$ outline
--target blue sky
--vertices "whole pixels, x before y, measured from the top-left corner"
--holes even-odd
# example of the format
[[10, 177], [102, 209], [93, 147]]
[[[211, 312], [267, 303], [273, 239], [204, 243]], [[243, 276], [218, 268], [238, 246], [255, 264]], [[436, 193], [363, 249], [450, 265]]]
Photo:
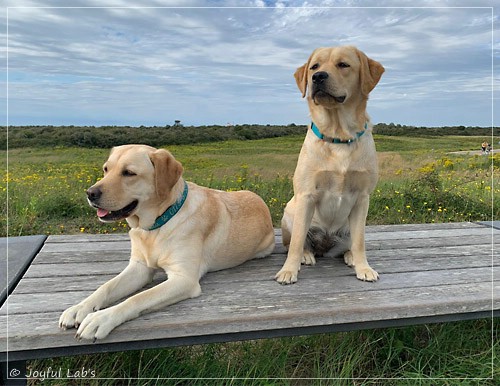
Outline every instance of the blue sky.
[[[293, 77], [294, 70], [305, 62], [313, 49], [320, 46], [354, 45], [385, 66], [386, 72], [370, 97], [368, 109], [373, 121], [421, 126], [466, 125], [483, 126], [500, 125], [499, 75], [500, 44], [498, 38], [499, 12], [492, 1], [391, 1], [274, 1], [198, 0], [174, 1], [76, 0], [67, 1], [5, 0], [0, 10], [0, 40], [7, 43], [0, 47], [1, 65], [4, 75], [0, 77], [0, 125], [50, 124], [55, 125], [166, 125], [180, 119], [185, 125], [234, 124], [304, 124], [309, 121], [306, 101], [302, 99]], [[494, 77], [492, 73], [492, 55], [494, 59]]]

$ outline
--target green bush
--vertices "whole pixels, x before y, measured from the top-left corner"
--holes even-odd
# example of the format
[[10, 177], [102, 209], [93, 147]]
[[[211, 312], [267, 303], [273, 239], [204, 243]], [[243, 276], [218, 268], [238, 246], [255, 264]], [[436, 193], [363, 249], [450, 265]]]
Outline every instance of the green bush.
[[[279, 137], [295, 134], [304, 134], [307, 127], [292, 125], [285, 126], [237, 125], [235, 126], [202, 126], [198, 127], [186, 126], [145, 127], [113, 126], [91, 127], [63, 126], [59, 127], [49, 126], [33, 126], [9, 127], [9, 148], [30, 147], [54, 147], [59, 146], [70, 147], [74, 146], [88, 148], [110, 148], [114, 146], [126, 144], [145, 144], [156, 147], [175, 145], [182, 145], [209, 142], [225, 141], [233, 139], [253, 140], [257, 139]], [[6, 148], [7, 144], [7, 131], [4, 126], [0, 136], [0, 145]]]

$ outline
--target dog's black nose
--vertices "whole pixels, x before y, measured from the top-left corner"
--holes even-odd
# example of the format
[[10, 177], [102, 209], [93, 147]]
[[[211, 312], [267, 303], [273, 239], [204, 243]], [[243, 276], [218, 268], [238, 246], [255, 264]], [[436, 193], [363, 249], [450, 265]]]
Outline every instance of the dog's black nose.
[[322, 83], [329, 77], [328, 73], [324, 71], [319, 71], [321, 72], [316, 72], [312, 77], [312, 81], [317, 84], [321, 84]]
[[96, 187], [92, 187], [88, 189], [86, 193], [89, 200], [93, 202], [97, 201], [101, 196], [102, 195], [102, 191], [98, 188]]

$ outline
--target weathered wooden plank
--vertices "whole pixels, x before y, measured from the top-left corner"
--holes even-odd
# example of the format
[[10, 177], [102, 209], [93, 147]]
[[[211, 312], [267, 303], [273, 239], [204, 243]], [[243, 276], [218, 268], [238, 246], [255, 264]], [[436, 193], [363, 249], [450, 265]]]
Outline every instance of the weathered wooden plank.
[[[257, 299], [235, 296], [226, 299], [219, 294], [212, 294], [171, 306], [160, 312], [149, 314], [128, 323], [132, 329], [136, 327], [147, 327], [151, 324], [170, 328], [174, 324], [192, 323], [200, 319], [225, 321], [233, 318], [236, 314], [243, 318], [248, 317], [252, 319], [273, 309], [292, 321], [300, 313], [309, 311], [314, 314], [331, 313], [337, 313], [340, 307], [364, 308], [371, 314], [370, 318], [377, 318], [383, 313], [386, 307], [397, 307], [397, 303], [403, 309], [400, 314], [408, 315], [406, 308], [422, 303], [422, 299], [429, 300], [436, 308], [439, 303], [448, 311], [451, 307], [454, 312], [464, 312], [472, 309], [477, 310], [474, 303], [481, 303], [481, 308], [491, 306], [491, 285], [464, 284], [466, 285], [445, 286], [422, 290], [414, 289], [410, 290], [412, 297], [408, 298], [400, 296], [405, 289], [393, 291], [378, 291], [331, 294], [327, 297], [309, 294], [299, 299], [292, 296], [280, 296], [274, 295]], [[57, 317], [50, 319], [57, 325], [58, 314], [52, 314]], [[401, 303], [393, 301], [404, 298]], [[14, 324], [12, 332], [18, 331]], [[14, 313], [11, 320], [17, 320]], [[499, 282], [495, 284], [498, 292]], [[53, 330], [55, 326], [51, 326], [48, 330]], [[20, 329], [19, 334], [24, 333]], [[350, 313], [346, 308], [345, 312]]]
[[[148, 314], [119, 326], [102, 343], [183, 337], [189, 335], [205, 335], [239, 333], [247, 331], [257, 331], [350, 323], [365, 321], [416, 318], [422, 316], [485, 311], [491, 309], [492, 303], [491, 299], [492, 287], [491, 282], [437, 286], [424, 291], [420, 288], [391, 290], [368, 291], [334, 294], [325, 297], [311, 294], [299, 297], [274, 295], [268, 298], [260, 296], [223, 298], [219, 295], [207, 295], [171, 306], [164, 311]], [[14, 351], [40, 349], [88, 344], [88, 342], [77, 342], [73, 340], [74, 331], [60, 331], [57, 327], [58, 313], [33, 314], [28, 318], [22, 314], [9, 316], [9, 349]], [[494, 307], [500, 308], [500, 283], [496, 283]], [[0, 316], [0, 331], [6, 331], [7, 316]], [[6, 338], [2, 337], [0, 341], [0, 349]]]
[[119, 261], [127, 261], [130, 257], [130, 250], [125, 249], [112, 251], [113, 250], [98, 252], [100, 253], [86, 251], [82, 247], [80, 249], [70, 253], [66, 252], [49, 252], [45, 251], [40, 253], [32, 264], [32, 265], [45, 264], [83, 263], [87, 263], [93, 265], [95, 268], [95, 263]]
[[[117, 328], [103, 343], [155, 340], [192, 337], [196, 343], [197, 336], [222, 335], [251, 332], [264, 337], [266, 331], [276, 331], [280, 329], [298, 329], [296, 333], [313, 326], [333, 326], [345, 323], [359, 324], [368, 322], [431, 317], [436, 315], [481, 314], [492, 309], [500, 310], [500, 267], [492, 268], [492, 259], [497, 267], [498, 257], [492, 255], [492, 235], [500, 235], [499, 231], [473, 223], [421, 224], [367, 227], [367, 247], [370, 263], [382, 276], [377, 283], [359, 282], [354, 275], [354, 271], [337, 258], [318, 258], [316, 267], [303, 267], [297, 284], [290, 286], [279, 286], [272, 278], [286, 258], [280, 230], [276, 230], [277, 247], [273, 256], [248, 262], [233, 269], [210, 273], [202, 279], [202, 295], [130, 321]], [[123, 269], [128, 262], [130, 245], [127, 234], [113, 235], [80, 235], [71, 236], [51, 236], [23, 279], [0, 312], [0, 353], [5, 351], [7, 324], [11, 352], [27, 350], [45, 350], [51, 347], [86, 347], [87, 352], [98, 352], [101, 345], [89, 346], [88, 342], [76, 343], [73, 338], [74, 331], [61, 332], [57, 327], [57, 321], [63, 309], [78, 302]], [[166, 278], [160, 273], [152, 285]]]
[[[101, 262], [97, 267], [95, 263], [44, 264], [37, 266], [32, 266], [15, 293], [31, 293], [67, 291], [71, 288], [80, 288], [84, 290], [96, 288], [105, 281], [117, 274], [127, 265], [127, 260], [118, 262]], [[382, 275], [401, 272], [406, 273], [446, 269], [449, 270], [485, 267], [490, 270], [492, 265], [491, 256], [483, 255], [460, 255], [456, 254], [433, 257], [433, 255], [405, 254], [398, 251], [397, 256], [391, 259], [371, 257], [370, 261], [372, 266]], [[244, 282], [266, 280], [274, 276], [286, 259], [286, 255], [274, 255], [267, 258], [250, 261], [240, 266], [227, 270], [207, 274], [203, 280], [207, 282]], [[331, 258], [319, 257], [314, 267], [302, 266], [301, 279], [305, 272], [315, 278], [325, 277], [354, 276], [354, 270], [346, 266], [341, 258]]]
[[[451, 259], [458, 259], [462, 257], [468, 260], [468, 264], [477, 264], [476, 261], [484, 261], [486, 264], [491, 265], [491, 250], [487, 250], [484, 244], [479, 245], [451, 246], [446, 247], [442, 246], [423, 248], [410, 248], [369, 250], [368, 256], [370, 261], [376, 261], [390, 259], [407, 259], [408, 257], [429, 258], [448, 257]], [[95, 263], [119, 261], [128, 261], [130, 255], [130, 251], [105, 251], [98, 254], [80, 249], [72, 253], [44, 252], [39, 254], [32, 265], [45, 264], [58, 264], [73, 263], [88, 264], [89, 268], [82, 268], [82, 273], [91, 275], [99, 274], [98, 265]], [[247, 263], [253, 269], [257, 266], [263, 265], [259, 258], [255, 262], [251, 261]], [[275, 250], [275, 254], [282, 254], [286, 253], [285, 249], [279, 245]], [[282, 264], [282, 261], [273, 260], [269, 264]], [[319, 257], [317, 261], [324, 261], [326, 258]], [[74, 271], [69, 273], [73, 275]], [[284, 258], [284, 255], [279, 257]]]
[[381, 250], [386, 249], [395, 249], [418, 248], [440, 247], [457, 246], [478, 245], [482, 246], [483, 251], [486, 245], [491, 245], [492, 239], [491, 234], [485, 234], [483, 235], [476, 235], [469, 237], [462, 236], [458, 237], [435, 238], [421, 239], [404, 239], [388, 240], [366, 241], [366, 247], [367, 251], [377, 249]]
[[4, 303], [9, 293], [13, 290], [21, 278], [23, 274], [38, 252], [46, 239], [46, 236], [40, 235], [32, 235], [34, 236], [10, 237], [8, 238], [4, 237], [0, 238], [0, 306]]
[[476, 223], [468, 222], [454, 222], [452, 223], [432, 223], [410, 224], [384, 225], [371, 225], [366, 227], [367, 233], [376, 232], [383, 232], [406, 231], [432, 230], [447, 229], [471, 229], [485, 227]]
[[407, 248], [380, 250], [370, 250], [368, 256], [369, 260], [383, 260], [388, 259], [395, 260], [405, 259], [409, 256], [417, 258], [434, 258], [447, 257], [451, 259], [462, 259], [467, 261], [475, 259], [491, 263], [491, 251], [486, 249], [484, 245], [443, 246], [423, 248]]
[[[58, 259], [56, 253], [67, 255], [62, 261], [70, 261], [74, 260], [70, 256], [78, 257], [85, 253], [87, 261], [102, 261], [99, 256], [103, 255], [105, 260], [109, 261], [124, 260], [128, 259], [130, 255], [130, 246], [129, 242], [113, 242], [109, 248], [105, 242], [98, 243], [78, 244], [67, 243], [55, 244], [45, 244], [42, 250], [33, 263], [36, 264], [49, 263], [53, 259]], [[490, 233], [476, 235], [439, 238], [440, 237], [426, 238], [404, 239], [370, 240], [366, 240], [366, 249], [370, 256], [371, 251], [384, 250], [426, 248], [438, 248], [460, 246], [467, 247], [473, 245], [477, 247], [479, 253], [486, 254], [491, 253], [490, 245], [492, 244], [491, 235]], [[286, 251], [277, 237], [277, 244], [275, 249], [275, 253], [283, 253]], [[71, 251], [81, 251], [75, 253]], [[116, 256], [116, 258], [110, 256]]]
[[[220, 297], [221, 304], [231, 300], [232, 296], [236, 296], [240, 298], [252, 297], [257, 292], [264, 302], [276, 296], [295, 297], [314, 296], [323, 297], [338, 293], [346, 293], [360, 291], [379, 291], [405, 288], [410, 289], [416, 288], [425, 291], [424, 287], [473, 283], [491, 282], [492, 272], [490, 268], [465, 269], [445, 270], [387, 274], [377, 283], [362, 282], [356, 279], [353, 273], [348, 276], [329, 277], [319, 270], [312, 270], [301, 276], [299, 282], [291, 286], [281, 286], [272, 280], [272, 276], [254, 281], [246, 281], [234, 280], [230, 272], [227, 276], [228, 281], [213, 281], [201, 279], [202, 293]], [[60, 311], [82, 300], [91, 293], [95, 288], [89, 290], [76, 288], [72, 290], [69, 282], [68, 289], [63, 292], [55, 292], [48, 294], [43, 292], [21, 293], [13, 295], [9, 298], [8, 315], [20, 313], [26, 314], [43, 312]], [[500, 268], [495, 268], [496, 278], [500, 273]], [[0, 314], [5, 314], [8, 310], [1, 308]]]
[[[432, 241], [424, 240], [419, 242], [407, 243], [412, 246], [409, 248], [405, 248], [404, 241], [389, 241], [375, 245], [378, 249], [369, 249], [374, 246], [367, 242], [367, 247], [369, 258], [377, 259], [394, 258], [404, 258], [407, 256], [431, 257], [444, 255], [449, 256], [459, 255], [470, 256], [478, 255], [486, 260], [491, 259], [491, 250], [488, 250], [489, 244], [482, 240], [477, 243], [473, 243], [474, 239], [471, 237], [467, 239], [461, 238], [462, 243], [470, 242], [468, 244], [456, 246], [457, 240], [452, 241], [451, 246], [445, 246], [445, 240], [440, 240], [441, 244], [436, 246]], [[80, 246], [79, 251], [70, 254], [64, 253], [41, 251], [33, 263], [33, 266], [40, 264], [53, 264], [56, 260], [58, 265], [61, 263], [76, 263], [80, 264], [87, 263], [95, 267], [95, 262], [121, 262], [128, 261], [130, 251], [126, 249], [115, 251], [106, 251], [101, 254], [96, 254], [92, 252], [83, 250], [83, 246]], [[275, 255], [277, 252], [286, 253], [285, 249], [279, 243], [275, 250]], [[66, 269], [67, 272], [73, 273], [76, 271]], [[395, 245], [401, 246], [396, 250]], [[382, 246], [388, 247], [384, 250]], [[96, 272], [94, 268], [91, 272]]]
[[[457, 237], [479, 235], [486, 235], [491, 236], [491, 229], [473, 224], [469, 227], [444, 227], [442, 226], [429, 229], [428, 224], [425, 224], [427, 228], [417, 227], [412, 226], [411, 229], [405, 229], [399, 226], [397, 231], [393, 230], [395, 226], [383, 226], [386, 231], [382, 231], [382, 226], [381, 226], [367, 227], [366, 237], [366, 241], [375, 240], [401, 239], [403, 240], [425, 238], [423, 239], [432, 238]], [[63, 244], [84, 243], [93, 250], [102, 250], [103, 244], [114, 247], [114, 243], [128, 242], [128, 234], [112, 234], [110, 235], [94, 235], [50, 236], [47, 240], [47, 251], [51, 251], [57, 248], [62, 251], [68, 249], [62, 245], [52, 245], [55, 244]], [[280, 236], [281, 232], [276, 234]]]
[[[367, 234], [382, 232], [387, 232], [391, 233], [398, 232], [403, 232], [426, 231], [432, 232], [440, 230], [456, 230], [479, 229], [484, 229], [484, 226], [475, 223], [465, 222], [459, 223], [408, 224], [388, 225], [377, 225], [367, 226], [366, 229]], [[128, 240], [128, 233], [98, 234], [85, 234], [68, 235], [53, 235], [49, 236], [46, 242], [49, 243], [70, 243], [102, 241], [124, 241]], [[274, 230], [277, 235], [281, 235], [281, 229], [278, 228]]]
[[500, 221], [482, 221], [478, 223], [480, 224], [489, 227], [499, 230], [500, 230]]
[[46, 242], [41, 252], [47, 252], [72, 253], [76, 250], [82, 249], [89, 252], [93, 252], [97, 254], [103, 251], [123, 251], [130, 250], [130, 241], [128, 240], [115, 241], [109, 242], [102, 240], [98, 241], [56, 243], [52, 243]]
[[73, 276], [84, 275], [98, 275], [119, 273], [128, 265], [128, 259], [120, 261], [100, 262], [98, 266], [94, 264], [84, 263], [49, 264], [31, 265], [24, 276], [24, 278], [43, 277]]
[[82, 243], [101, 241], [107, 242], [122, 241], [128, 241], [129, 239], [128, 233], [122, 233], [100, 234], [90, 234], [80, 233], [82, 234], [66, 235], [52, 235], [47, 238], [47, 243]]
[[[384, 261], [372, 259], [371, 266], [379, 272], [381, 277], [376, 284], [384, 281], [384, 276], [388, 274], [395, 274], [400, 273], [406, 277], [410, 276], [414, 273], [425, 272], [436, 272], [460, 270], [470, 270], [480, 268], [484, 268], [486, 272], [492, 273], [493, 268], [491, 264], [491, 259], [485, 259], [482, 257], [476, 257], [466, 260], [461, 259], [461, 257], [451, 258], [447, 257], [443, 258], [416, 258], [412, 257], [404, 260], [388, 260]], [[248, 282], [272, 279], [277, 271], [273, 269], [270, 263], [273, 259], [273, 267], [280, 268], [285, 259], [285, 255], [280, 259], [274, 257], [267, 263], [260, 266], [255, 265], [260, 261], [253, 261], [232, 269], [223, 271], [209, 273], [201, 280], [204, 282], [224, 283], [225, 282]], [[316, 266], [302, 266], [299, 278], [299, 282], [304, 278], [310, 278], [315, 280], [323, 278], [330, 279], [335, 279], [339, 277], [355, 277], [354, 270], [344, 264], [342, 259], [327, 259], [323, 258], [317, 260]], [[403, 279], [407, 286], [411, 286], [413, 283]]]
[[406, 231], [385, 232], [367, 233], [366, 240], [370, 241], [389, 240], [405, 240], [424, 239], [439, 238], [439, 239], [451, 237], [462, 237], [481, 236], [485, 235], [491, 238], [491, 230], [483, 228], [468, 228], [464, 229], [452, 229], [430, 230]]
[[[91, 290], [96, 288], [119, 273], [120, 271], [104, 273], [96, 271], [95, 264], [83, 263], [78, 269], [78, 273], [67, 271], [62, 267], [55, 266], [53, 270], [45, 270], [46, 276], [30, 276], [23, 279], [22, 285], [17, 288], [14, 294], [25, 293], [48, 293], [80, 289], [85, 290]], [[487, 256], [463, 255], [446, 255], [434, 257], [428, 254], [420, 255], [414, 255], [399, 261], [394, 259], [405, 255], [401, 253], [390, 261], [374, 258], [370, 259], [372, 265], [382, 276], [388, 273], [428, 271], [444, 269], [450, 270], [485, 267], [490, 270], [492, 266], [491, 257]], [[286, 257], [277, 255], [269, 258], [250, 261], [238, 267], [228, 270], [209, 273], [203, 278], [203, 282], [221, 282], [225, 283], [235, 281], [244, 282], [266, 280], [272, 277], [280, 268]], [[312, 277], [323, 277], [354, 276], [354, 271], [350, 268], [345, 266], [341, 259], [318, 258], [316, 266], [312, 267], [302, 266], [301, 278], [305, 273]], [[56, 270], [62, 271], [67, 275], [51, 275]], [[157, 276], [166, 278], [162, 271], [158, 271]]]
[[[23, 279], [23, 286], [15, 291], [11, 296], [16, 296], [20, 294], [46, 294], [46, 296], [50, 296], [50, 294], [61, 292], [92, 291], [96, 290], [98, 287], [117, 275], [96, 275], [94, 276], [77, 276], [34, 278], [27, 278]], [[158, 271], [155, 276], [154, 280], [150, 286], [158, 284], [168, 278], [163, 272]]]

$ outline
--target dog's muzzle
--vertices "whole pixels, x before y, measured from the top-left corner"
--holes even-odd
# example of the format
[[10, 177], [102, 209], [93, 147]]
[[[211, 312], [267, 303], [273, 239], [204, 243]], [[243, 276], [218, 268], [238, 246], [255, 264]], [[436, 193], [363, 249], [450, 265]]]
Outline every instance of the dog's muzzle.
[[328, 91], [327, 82], [326, 82], [329, 78], [329, 74], [324, 71], [320, 71], [312, 74], [312, 81], [313, 85], [312, 90], [312, 96], [315, 100], [316, 96], [320, 97], [325, 96], [333, 98], [336, 102], [341, 104], [345, 101], [346, 97], [345, 95], [341, 96], [337, 96]]
[[99, 204], [100, 199], [102, 195], [102, 191], [97, 187], [92, 187], [87, 190], [87, 197], [89, 204], [97, 210], [97, 215], [100, 220], [104, 222], [116, 221], [124, 219], [128, 217], [133, 213], [136, 208], [138, 204], [138, 200], [134, 200], [129, 204], [122, 208], [118, 210], [113, 211], [102, 208]]

